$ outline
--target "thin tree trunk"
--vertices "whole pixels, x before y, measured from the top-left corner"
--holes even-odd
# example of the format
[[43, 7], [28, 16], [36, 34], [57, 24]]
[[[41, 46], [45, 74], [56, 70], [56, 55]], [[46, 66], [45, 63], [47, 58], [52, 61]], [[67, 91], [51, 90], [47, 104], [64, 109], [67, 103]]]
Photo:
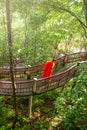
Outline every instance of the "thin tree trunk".
[[85, 18], [86, 24], [87, 26], [87, 0], [83, 0], [84, 6]]
[[[17, 108], [16, 99], [15, 86], [14, 80], [13, 69], [13, 61], [12, 48], [12, 38], [11, 25], [11, 21], [10, 8], [10, 0], [6, 0], [6, 12], [7, 24], [7, 28], [8, 42], [9, 53], [10, 63], [10, 72], [12, 84], [13, 90], [14, 106], [15, 114], [16, 119], [15, 117], [16, 120], [17, 118]], [[15, 120], [15, 122], [16, 122], [16, 121]]]

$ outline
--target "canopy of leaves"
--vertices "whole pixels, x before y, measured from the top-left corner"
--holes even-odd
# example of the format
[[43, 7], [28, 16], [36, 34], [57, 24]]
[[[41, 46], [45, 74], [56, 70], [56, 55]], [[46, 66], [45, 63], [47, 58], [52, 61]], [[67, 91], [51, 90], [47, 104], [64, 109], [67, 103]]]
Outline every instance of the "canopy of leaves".
[[[81, 48], [85, 49], [86, 47], [86, 41], [85, 37], [86, 29], [85, 19], [84, 4], [82, 0], [74, 0], [76, 1], [71, 0], [65, 1], [67, 0], [60, 1], [62, 0], [32, 0], [19, 0], [16, 1], [14, 0], [11, 1], [11, 9], [12, 25], [12, 29], [13, 49], [13, 54], [14, 58], [20, 57], [24, 57], [28, 59], [26, 59], [26, 63], [34, 64], [40, 62], [44, 61], [48, 59], [57, 53], [74, 51], [74, 49], [79, 47], [79, 51]], [[6, 52], [6, 55], [8, 55], [7, 34], [6, 24], [5, 5], [5, 1], [0, 1], [0, 11], [1, 9], [0, 18], [1, 18], [0, 23], [0, 47], [0, 58], [6, 60], [4, 54], [5, 56], [4, 51]], [[72, 46], [72, 50], [68, 49]]]

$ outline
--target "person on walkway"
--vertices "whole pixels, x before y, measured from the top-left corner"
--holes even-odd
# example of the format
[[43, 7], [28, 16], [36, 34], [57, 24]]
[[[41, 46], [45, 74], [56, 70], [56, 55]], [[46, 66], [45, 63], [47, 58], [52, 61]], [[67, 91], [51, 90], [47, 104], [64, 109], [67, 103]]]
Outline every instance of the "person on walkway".
[[53, 69], [54, 68], [56, 59], [54, 57], [51, 61], [47, 61], [44, 65], [44, 67], [42, 77], [45, 78], [46, 78], [52, 75]]

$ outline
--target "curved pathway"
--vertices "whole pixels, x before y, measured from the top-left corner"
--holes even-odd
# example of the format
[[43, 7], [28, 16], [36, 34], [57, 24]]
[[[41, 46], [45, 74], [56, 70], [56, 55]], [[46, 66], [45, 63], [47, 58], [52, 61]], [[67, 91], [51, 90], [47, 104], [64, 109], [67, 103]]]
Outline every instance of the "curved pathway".
[[[73, 77], [76, 71], [78, 65], [77, 63], [82, 61], [86, 61], [87, 59], [87, 52], [77, 52], [79, 53], [68, 54], [64, 56], [58, 57], [56, 57], [56, 67], [63, 66], [67, 64], [68, 63], [73, 63], [75, 64], [71, 66], [71, 67], [64, 71], [59, 73], [57, 73], [53, 75], [49, 78], [42, 78], [38, 79], [34, 78], [30, 80], [20, 81], [15, 81], [15, 88], [16, 96], [28, 96], [41, 93], [46, 92], [46, 91], [54, 89], [62, 86], [69, 80]], [[13, 92], [12, 83], [11, 81], [0, 81], [0, 95], [4, 95], [13, 96]], [[43, 64], [40, 64], [35, 66], [30, 66], [27, 68], [14, 68], [14, 73], [19, 72], [21, 73], [27, 71], [32, 74], [32, 78], [34, 73], [35, 75], [35, 72], [37, 72], [41, 73], [43, 68]], [[7, 69], [7, 71], [4, 70], [4, 68], [0, 68], [0, 75], [2, 71], [6, 72], [8, 72], [9, 75], [9, 69]]]

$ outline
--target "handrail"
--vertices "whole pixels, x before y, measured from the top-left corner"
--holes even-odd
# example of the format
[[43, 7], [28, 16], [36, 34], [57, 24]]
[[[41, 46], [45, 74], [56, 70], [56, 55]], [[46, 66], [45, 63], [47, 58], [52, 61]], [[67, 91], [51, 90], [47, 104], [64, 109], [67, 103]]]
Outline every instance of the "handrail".
[[[67, 54], [63, 56], [59, 57], [56, 57], [56, 64], [54, 69], [57, 68], [59, 68], [59, 66], [64, 66], [66, 64], [74, 62], [73, 63], [80, 61], [81, 61], [85, 60], [83, 61], [87, 60], [87, 52], [86, 51], [84, 52], [79, 52], [71, 54]], [[13, 70], [15, 76], [17, 72], [18, 74], [18, 72], [21, 73], [25, 73], [25, 75], [27, 70], [31, 76], [31, 78], [34, 78], [35, 75], [41, 75], [43, 70], [44, 63], [40, 64], [34, 66], [20, 67], [14, 67]], [[10, 72], [10, 68], [2, 67], [0, 67], [0, 74], [4, 74], [2, 75], [6, 74], [9, 74]]]
[[[35, 94], [37, 94], [48, 91], [49, 90], [59, 87], [60, 87], [66, 83], [71, 77], [72, 79], [72, 75], [73, 76], [77, 65], [75, 65], [71, 67], [65, 71], [58, 74], [56, 74], [52, 76], [48, 77], [50, 78], [45, 78], [37, 79], [37, 81], [33, 80], [35, 79], [31, 80], [21, 81], [16, 81], [15, 84], [16, 87], [15, 88], [16, 96], [27, 96]], [[11, 81], [0, 81], [0, 94], [3, 95], [7, 95], [11, 96], [13, 95], [12, 90], [13, 92], [12, 83]], [[35, 86], [34, 85], [36, 82], [36, 91], [33, 91]]]
[[[54, 88], [61, 87], [63, 85], [74, 76], [78, 64], [76, 64], [74, 65], [68, 69], [62, 72], [58, 73], [57, 73], [53, 75], [48, 78], [42, 78], [35, 80], [35, 79], [20, 81], [15, 81], [15, 88], [16, 96], [27, 96], [35, 94], [37, 94], [45, 92], [49, 90], [56, 89]], [[0, 94], [2, 95], [6, 95], [13, 96], [13, 92], [12, 83], [11, 81], [0, 81]], [[83, 61], [87, 60], [87, 52], [82, 52], [84, 53], [77, 53], [69, 55], [67, 55], [66, 63], [72, 62], [70, 60], [72, 59], [73, 62], [73, 58], [75, 63], [75, 59], [77, 62], [79, 58], [80, 62], [79, 62], [80, 64], [83, 59]], [[38, 67], [38, 66], [43, 67], [41, 66], [45, 64], [40, 65], [42, 64], [35, 66], [32, 67], [32, 66], [29, 68], [33, 68], [32, 71], [33, 71], [34, 67], [41, 69], [43, 69]], [[14, 72], [16, 70], [17, 72], [17, 69], [21, 71], [19, 72], [22, 73], [21, 69], [19, 68], [14, 68]], [[27, 68], [22, 68], [23, 70], [23, 72], [29, 69]], [[57, 59], [57, 62], [58, 60], [59, 59], [61, 59], [60, 60], [64, 58], [64, 57], [60, 58]], [[61, 64], [61, 62], [58, 62], [56, 63]], [[0, 68], [0, 73], [2, 69], [3, 68]], [[5, 69], [8, 70], [9, 72], [9, 69]]]

